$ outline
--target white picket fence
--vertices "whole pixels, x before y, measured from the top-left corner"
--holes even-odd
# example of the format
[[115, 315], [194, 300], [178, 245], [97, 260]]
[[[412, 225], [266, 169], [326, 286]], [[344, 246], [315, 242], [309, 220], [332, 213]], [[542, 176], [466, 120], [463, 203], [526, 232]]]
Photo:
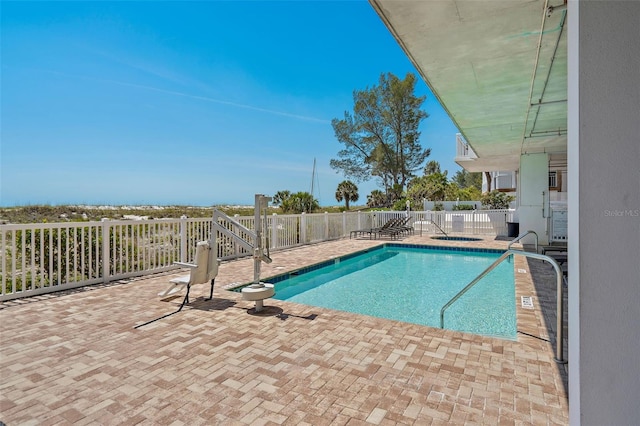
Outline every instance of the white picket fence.
[[[444, 232], [448, 234], [492, 235], [501, 235], [506, 236], [508, 233], [508, 227], [507, 222], [512, 222], [513, 218], [514, 210], [469, 210], [465, 211], [435, 211], [415, 212], [414, 228], [418, 229], [417, 224], [424, 227], [433, 232]], [[433, 223], [433, 229], [428, 226]]]
[[[456, 212], [463, 211], [470, 211], [473, 209], [477, 210], [482, 208], [483, 204], [481, 200], [461, 201], [436, 201], [424, 200], [422, 206], [425, 211], [436, 210], [436, 206], [440, 206], [442, 210], [451, 212], [452, 211]], [[509, 209], [515, 209], [517, 205], [515, 200], [509, 203]], [[456, 210], [460, 206], [471, 206], [472, 209], [468, 210]], [[479, 210], [483, 212], [488, 210]]]
[[[0, 225], [0, 301], [41, 294], [137, 276], [141, 276], [175, 269], [174, 261], [189, 262], [193, 260], [197, 241], [209, 239], [211, 228], [211, 218], [187, 218], [129, 221], [80, 222]], [[380, 211], [284, 215], [274, 215], [266, 217], [265, 239], [271, 251], [348, 237], [353, 230], [378, 227], [392, 218], [410, 215], [417, 232], [487, 235], [507, 235], [507, 222], [512, 220], [513, 211], [509, 210], [433, 212]], [[218, 258], [225, 260], [250, 255], [240, 246], [223, 235], [218, 235]], [[250, 229], [254, 229], [254, 217], [234, 217], [235, 221]]]

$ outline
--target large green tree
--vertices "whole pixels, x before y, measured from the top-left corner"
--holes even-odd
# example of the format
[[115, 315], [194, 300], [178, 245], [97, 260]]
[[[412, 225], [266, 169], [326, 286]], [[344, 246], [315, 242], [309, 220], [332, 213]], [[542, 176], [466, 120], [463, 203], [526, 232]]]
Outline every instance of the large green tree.
[[461, 201], [475, 201], [480, 200], [482, 195], [481, 190], [474, 186], [470, 186], [466, 188], [458, 188], [456, 195], [456, 199], [459, 199]]
[[367, 206], [371, 208], [380, 207], [385, 206], [387, 198], [384, 192], [379, 190], [375, 189], [367, 196]]
[[[425, 166], [424, 171], [424, 175], [426, 176], [437, 173], [441, 173], [441, 170], [439, 162], [435, 160], [430, 160]], [[444, 176], [448, 173], [445, 171]]]
[[464, 169], [461, 169], [456, 172], [452, 179], [461, 189], [472, 187], [476, 188], [480, 191], [482, 188], [482, 173], [471, 173]]
[[419, 142], [420, 133], [418, 129], [420, 122], [429, 115], [420, 108], [427, 97], [414, 95], [416, 80], [415, 74], [408, 73], [403, 80], [390, 73], [380, 75], [378, 85], [362, 90], [355, 90], [353, 94], [354, 104], [353, 113], [346, 111], [343, 119], [333, 119], [332, 124], [336, 138], [344, 147], [338, 153], [338, 159], [331, 159], [330, 166], [336, 170], [342, 171], [345, 176], [359, 182], [375, 177], [379, 178], [386, 193], [392, 197], [398, 192], [395, 188], [400, 187], [402, 191], [430, 154], [430, 149], [424, 149]]
[[435, 201], [441, 201], [445, 200], [446, 195], [449, 184], [446, 175], [442, 173], [433, 173], [428, 175], [412, 179], [409, 185], [406, 195], [413, 205], [420, 205], [424, 199]]
[[346, 180], [338, 184], [335, 195], [337, 202], [345, 201], [345, 209], [349, 211], [349, 204], [351, 201], [355, 202], [359, 200], [358, 188], [352, 181]]

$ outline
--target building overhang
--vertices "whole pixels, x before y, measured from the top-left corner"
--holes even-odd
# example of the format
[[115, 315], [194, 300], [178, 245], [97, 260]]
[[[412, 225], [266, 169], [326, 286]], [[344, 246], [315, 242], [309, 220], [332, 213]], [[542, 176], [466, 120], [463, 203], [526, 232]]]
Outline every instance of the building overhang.
[[566, 157], [567, 129], [567, 55], [566, 6], [562, 0], [505, 0], [501, 1], [435, 0], [421, 2], [396, 0], [370, 0], [371, 4], [477, 155], [477, 159], [456, 161], [468, 171], [518, 170], [520, 154], [547, 152], [552, 159]]

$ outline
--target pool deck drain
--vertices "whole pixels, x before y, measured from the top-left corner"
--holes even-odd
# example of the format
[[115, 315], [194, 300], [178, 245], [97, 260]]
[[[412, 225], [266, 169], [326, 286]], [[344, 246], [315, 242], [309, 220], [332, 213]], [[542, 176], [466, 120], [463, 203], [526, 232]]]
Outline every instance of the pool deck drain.
[[[249, 314], [254, 302], [243, 301], [241, 294], [221, 289], [226, 284], [249, 281], [253, 271], [251, 259], [222, 263], [212, 302], [204, 300], [209, 286], [194, 287], [192, 302], [179, 313], [139, 329], [132, 327], [175, 310], [181, 300], [159, 301], [155, 295], [175, 274], [163, 274], [0, 304], [0, 420], [7, 424], [310, 424], [460, 424], [464, 423], [511, 424], [568, 424], [565, 367], [554, 363], [553, 334], [553, 278], [543, 264], [516, 257], [514, 268], [526, 268], [531, 274], [516, 274], [516, 296], [537, 294], [535, 309], [517, 308], [519, 337], [514, 342], [267, 299], [263, 316]], [[274, 275], [383, 243], [375, 240], [341, 240], [272, 253], [274, 262], [263, 267], [263, 276]], [[431, 240], [427, 235], [406, 238], [403, 243], [506, 248], [507, 241], [456, 242]]]

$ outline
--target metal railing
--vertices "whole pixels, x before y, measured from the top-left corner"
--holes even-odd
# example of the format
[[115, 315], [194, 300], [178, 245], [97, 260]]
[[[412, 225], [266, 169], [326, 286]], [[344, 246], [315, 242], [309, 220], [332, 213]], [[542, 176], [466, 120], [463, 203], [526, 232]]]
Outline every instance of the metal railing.
[[445, 311], [472, 287], [511, 255], [517, 254], [549, 262], [553, 267], [556, 273], [557, 283], [557, 311], [556, 348], [556, 356], [555, 361], [558, 363], [567, 363], [563, 358], [563, 290], [562, 279], [563, 275], [560, 267], [554, 259], [548, 256], [536, 253], [525, 252], [518, 250], [510, 249], [506, 251], [495, 261], [479, 275], [460, 291], [440, 309], [440, 327], [444, 329], [444, 315]]
[[478, 157], [468, 143], [459, 132], [456, 136], [456, 158], [461, 159], [474, 159]]
[[511, 249], [512, 244], [513, 244], [519, 241], [526, 236], [532, 234], [535, 236], [535, 253], [539, 253], [538, 246], [538, 236], [536, 232], [532, 230], [527, 230], [519, 235], [508, 244], [507, 249], [507, 250]]
[[[167, 271], [177, 268], [173, 262], [194, 262], [196, 242], [210, 239], [212, 227], [212, 218], [183, 218], [179, 219], [121, 220], [95, 222], [79, 222], [0, 225], [0, 301], [42, 294], [121, 279]], [[437, 224], [445, 234], [456, 232], [453, 225], [454, 215], [463, 217], [462, 234], [507, 235], [506, 223], [512, 213], [507, 210], [469, 212], [383, 211], [300, 214], [267, 216], [264, 232], [271, 250], [279, 250], [346, 237], [353, 230], [380, 226], [392, 218], [411, 216], [411, 222], [430, 220]], [[227, 260], [248, 256], [252, 254], [229, 236], [218, 233], [217, 258]], [[242, 227], [250, 230], [254, 229], [254, 216], [233, 216], [234, 222], [227, 224], [231, 232], [243, 234]]]
[[456, 233], [478, 235], [508, 235], [508, 229], [507, 222], [512, 221], [514, 212], [513, 210], [505, 209], [497, 210], [472, 210], [450, 211], [435, 211], [415, 212], [415, 221], [428, 220], [438, 225], [441, 231], [446, 234]]
[[429, 219], [423, 219], [420, 224], [420, 235], [422, 235], [423, 228], [422, 223], [426, 222], [430, 223], [434, 226], [443, 234], [448, 237], [448, 234], [436, 223], [433, 220]]

